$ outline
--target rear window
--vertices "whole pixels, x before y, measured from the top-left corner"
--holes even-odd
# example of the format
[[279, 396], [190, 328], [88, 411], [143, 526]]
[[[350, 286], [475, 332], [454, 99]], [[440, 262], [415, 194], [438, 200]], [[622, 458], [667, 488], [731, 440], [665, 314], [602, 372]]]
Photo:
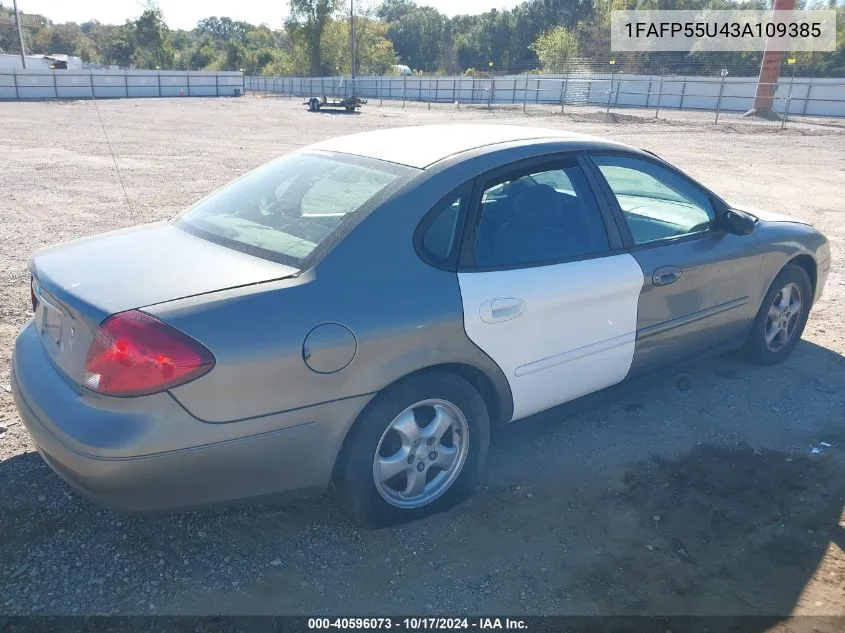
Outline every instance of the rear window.
[[275, 160], [251, 172], [207, 197], [175, 219], [176, 225], [196, 235], [238, 250], [300, 268], [304, 268], [339, 241], [364, 217], [409, 179], [416, 170], [386, 162], [349, 155], [308, 152], [299, 152]]

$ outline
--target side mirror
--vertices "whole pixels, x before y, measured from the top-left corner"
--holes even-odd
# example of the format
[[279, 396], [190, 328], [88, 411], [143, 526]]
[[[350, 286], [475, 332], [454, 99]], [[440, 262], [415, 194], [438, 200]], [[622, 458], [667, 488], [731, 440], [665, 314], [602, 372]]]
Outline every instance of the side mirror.
[[730, 232], [736, 235], [749, 235], [754, 231], [756, 224], [756, 218], [743, 212], [733, 209], [727, 209], [722, 216], [725, 228]]

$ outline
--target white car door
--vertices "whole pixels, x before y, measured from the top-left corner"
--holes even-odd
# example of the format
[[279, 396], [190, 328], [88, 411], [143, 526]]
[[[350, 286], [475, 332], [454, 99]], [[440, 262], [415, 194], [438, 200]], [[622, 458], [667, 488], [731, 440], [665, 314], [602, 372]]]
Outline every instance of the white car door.
[[470, 233], [472, 264], [458, 269], [467, 336], [500, 366], [511, 386], [516, 420], [619, 382], [627, 375], [634, 353], [638, 302], [644, 274], [634, 258], [620, 248], [611, 250], [603, 217], [584, 174], [575, 159], [547, 163], [503, 174], [484, 181]]

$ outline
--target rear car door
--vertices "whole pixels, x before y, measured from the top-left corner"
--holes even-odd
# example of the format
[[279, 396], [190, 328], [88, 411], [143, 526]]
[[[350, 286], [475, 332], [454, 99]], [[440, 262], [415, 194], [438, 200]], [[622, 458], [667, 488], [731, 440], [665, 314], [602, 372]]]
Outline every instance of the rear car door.
[[622, 381], [628, 372], [634, 351], [637, 305], [644, 276], [635, 259], [625, 251], [609, 210], [601, 208], [590, 183], [591, 178], [575, 157], [558, 156], [502, 169], [479, 178], [475, 185], [458, 265], [466, 334], [499, 365], [511, 386], [516, 420]]
[[741, 335], [753, 317], [750, 297], [757, 282], [760, 264], [758, 243], [754, 235], [737, 235], [727, 231], [719, 216], [721, 205], [715, 197], [690, 179], [662, 162], [634, 154], [616, 153], [591, 155], [595, 173], [616, 216], [623, 240], [645, 275], [638, 308], [636, 349], [631, 374], [649, 370], [696, 354]]

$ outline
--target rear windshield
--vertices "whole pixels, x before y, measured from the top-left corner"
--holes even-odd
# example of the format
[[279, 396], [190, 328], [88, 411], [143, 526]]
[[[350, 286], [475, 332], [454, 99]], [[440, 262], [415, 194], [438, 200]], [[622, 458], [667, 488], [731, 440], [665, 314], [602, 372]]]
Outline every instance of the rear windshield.
[[298, 152], [273, 161], [251, 172], [207, 197], [174, 219], [176, 225], [196, 235], [235, 249], [303, 269], [340, 240], [364, 217], [409, 179], [416, 170], [386, 162], [349, 155], [311, 152]]

